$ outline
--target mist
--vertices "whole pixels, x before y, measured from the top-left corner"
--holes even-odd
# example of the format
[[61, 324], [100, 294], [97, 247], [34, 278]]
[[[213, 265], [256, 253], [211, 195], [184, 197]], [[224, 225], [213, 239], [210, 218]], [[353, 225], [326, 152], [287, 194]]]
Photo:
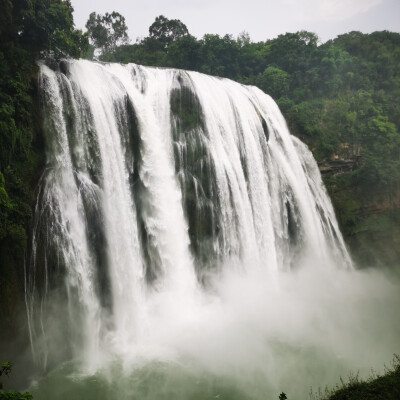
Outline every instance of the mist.
[[370, 376], [372, 370], [381, 374], [399, 349], [400, 327], [398, 312], [400, 304], [399, 278], [375, 270], [329, 271], [313, 266], [294, 273], [281, 274], [277, 283], [263, 272], [252, 274], [236, 271], [219, 276], [210, 290], [199, 292], [189, 301], [182, 302], [168, 293], [149, 293], [150, 312], [144, 335], [135, 343], [125, 343], [123, 348], [112, 337], [108, 348], [103, 348], [103, 362], [97, 371], [85, 371], [85, 362], [66, 363], [31, 386], [36, 399], [46, 398], [48, 394], [84, 399], [97, 392], [97, 398], [109, 398], [110, 391], [117, 390], [119, 398], [153, 399], [173, 395], [175, 399], [209, 395], [215, 398], [276, 399], [283, 390], [291, 398], [308, 398], [311, 388], [315, 393], [320, 388], [333, 387], [351, 374], [366, 378]]

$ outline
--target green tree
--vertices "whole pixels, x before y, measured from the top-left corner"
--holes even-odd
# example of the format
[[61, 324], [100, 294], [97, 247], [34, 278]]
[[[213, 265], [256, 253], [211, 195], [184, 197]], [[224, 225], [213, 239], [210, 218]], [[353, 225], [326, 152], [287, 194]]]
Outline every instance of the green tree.
[[[31, 393], [27, 392], [23, 393], [15, 391], [8, 391], [6, 392], [2, 390], [3, 388], [2, 382], [0, 382], [0, 400], [32, 400], [33, 398]], [[12, 365], [9, 361], [0, 365], [0, 377], [4, 375], [7, 376], [11, 373]]]
[[73, 8], [69, 0], [40, 0], [24, 1], [20, 0], [12, 3], [12, 22], [8, 24], [10, 29], [9, 32], [13, 35], [15, 40], [25, 49], [35, 55], [39, 54], [44, 55], [49, 54], [56, 57], [65, 56], [79, 56], [81, 51], [85, 51], [88, 44], [87, 40], [80, 30], [74, 30], [73, 13]]
[[201, 44], [196, 38], [190, 35], [186, 35], [170, 44], [169, 48], [168, 46], [167, 61], [168, 65], [172, 67], [185, 69], [190, 70], [197, 70], [200, 68], [201, 58], [200, 56]]
[[129, 41], [125, 19], [122, 15], [114, 11], [111, 13], [106, 13], [104, 16], [95, 12], [91, 13], [86, 24], [87, 32], [92, 43], [96, 48], [101, 49], [101, 53], [114, 52], [117, 46], [127, 44]]
[[200, 71], [214, 75], [231, 78], [235, 78], [238, 74], [240, 70], [239, 63], [239, 56], [240, 48], [238, 42], [234, 39], [232, 35], [226, 35], [222, 37], [216, 34], [205, 34], [202, 40], [200, 52], [202, 63]]
[[177, 19], [169, 19], [160, 14], [149, 28], [149, 37], [157, 40], [161, 42], [166, 49], [170, 44], [183, 37], [189, 35], [189, 31], [184, 23]]
[[272, 66], [268, 66], [263, 73], [258, 75], [255, 80], [255, 84], [262, 90], [276, 99], [279, 99], [280, 97], [287, 96], [289, 90], [290, 80], [290, 75], [282, 69]]

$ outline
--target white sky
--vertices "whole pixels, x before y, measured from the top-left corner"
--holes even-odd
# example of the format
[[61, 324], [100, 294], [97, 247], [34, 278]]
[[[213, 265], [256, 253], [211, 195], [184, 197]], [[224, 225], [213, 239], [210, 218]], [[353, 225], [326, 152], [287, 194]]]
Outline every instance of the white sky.
[[335, 37], [340, 34], [356, 30], [367, 33], [379, 30], [385, 30], [400, 32], [400, 0], [167, 0], [72, 0], [72, 4], [75, 10], [74, 15], [76, 27], [83, 29], [89, 15], [93, 11], [102, 14], [108, 12], [117, 11], [125, 17], [132, 43], [138, 37], [144, 37], [148, 35], [148, 29], [158, 15], [163, 15], [170, 19], [179, 19], [186, 24], [190, 33], [198, 38], [202, 37], [205, 33], [232, 34], [236, 37], [241, 31], [247, 31], [253, 41], [261, 41], [271, 39], [287, 32], [295, 32], [299, 30], [305, 30], [317, 33], [322, 42]]

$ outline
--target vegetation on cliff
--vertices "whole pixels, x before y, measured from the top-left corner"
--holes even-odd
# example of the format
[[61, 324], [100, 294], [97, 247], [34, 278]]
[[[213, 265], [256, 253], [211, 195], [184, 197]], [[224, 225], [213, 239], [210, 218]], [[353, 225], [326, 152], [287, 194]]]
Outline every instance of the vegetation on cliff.
[[312, 399], [327, 400], [395, 400], [400, 398], [400, 361], [399, 357], [395, 355], [392, 368], [386, 368], [386, 372], [382, 375], [373, 374], [369, 379], [365, 380], [359, 379], [358, 375], [351, 375], [346, 382], [342, 380], [341, 385], [332, 390], [326, 389], [325, 394], [318, 394], [310, 396]]
[[[8, 391], [4, 391], [3, 388], [3, 384], [0, 380], [0, 400], [32, 400], [32, 394], [29, 392], [22, 393], [17, 391], [10, 390]], [[8, 362], [0, 364], [0, 378], [3, 376], [9, 376], [11, 372], [12, 366], [11, 362]]]
[[56, 58], [68, 56], [77, 57], [89, 48], [87, 37], [80, 31], [74, 29], [72, 7], [69, 1], [55, 0], [20, 0], [16, 1], [0, 0], [1, 10], [0, 21], [0, 207], [0, 318], [2, 325], [0, 332], [0, 343], [3, 336], [10, 337], [10, 332], [15, 332], [17, 320], [16, 316], [23, 305], [23, 267], [29, 229], [35, 197], [34, 192], [44, 161], [44, 149], [40, 132], [40, 124], [38, 116], [38, 102], [36, 98], [36, 85], [37, 71], [36, 60], [48, 56]]

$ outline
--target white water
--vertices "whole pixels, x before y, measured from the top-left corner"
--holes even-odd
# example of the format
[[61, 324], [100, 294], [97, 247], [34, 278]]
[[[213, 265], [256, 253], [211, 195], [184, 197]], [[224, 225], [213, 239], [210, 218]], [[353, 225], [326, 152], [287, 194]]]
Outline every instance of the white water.
[[[31, 274], [28, 281], [29, 317], [33, 348], [38, 361], [53, 360], [52, 367], [62, 360], [73, 359], [79, 362], [81, 373], [91, 374], [119, 359], [127, 369], [153, 361], [174, 362], [184, 355], [214, 374], [228, 369], [232, 376], [243, 371], [266, 374], [277, 382], [282, 379], [270, 363], [279, 359], [280, 345], [300, 349], [309, 346], [328, 353], [330, 344], [336, 357], [338, 352], [328, 328], [344, 321], [330, 314], [327, 321], [322, 310], [329, 310], [336, 299], [344, 309], [350, 303], [352, 266], [315, 161], [306, 146], [291, 135], [278, 108], [271, 98], [256, 88], [192, 72], [127, 65], [100, 64], [81, 60], [65, 63], [63, 73], [41, 66], [40, 84], [47, 144], [47, 168], [41, 182], [34, 234]], [[47, 298], [37, 296], [38, 281], [47, 288]], [[349, 338], [341, 334], [340, 338], [348, 344]], [[267, 340], [278, 346], [266, 345]]]

